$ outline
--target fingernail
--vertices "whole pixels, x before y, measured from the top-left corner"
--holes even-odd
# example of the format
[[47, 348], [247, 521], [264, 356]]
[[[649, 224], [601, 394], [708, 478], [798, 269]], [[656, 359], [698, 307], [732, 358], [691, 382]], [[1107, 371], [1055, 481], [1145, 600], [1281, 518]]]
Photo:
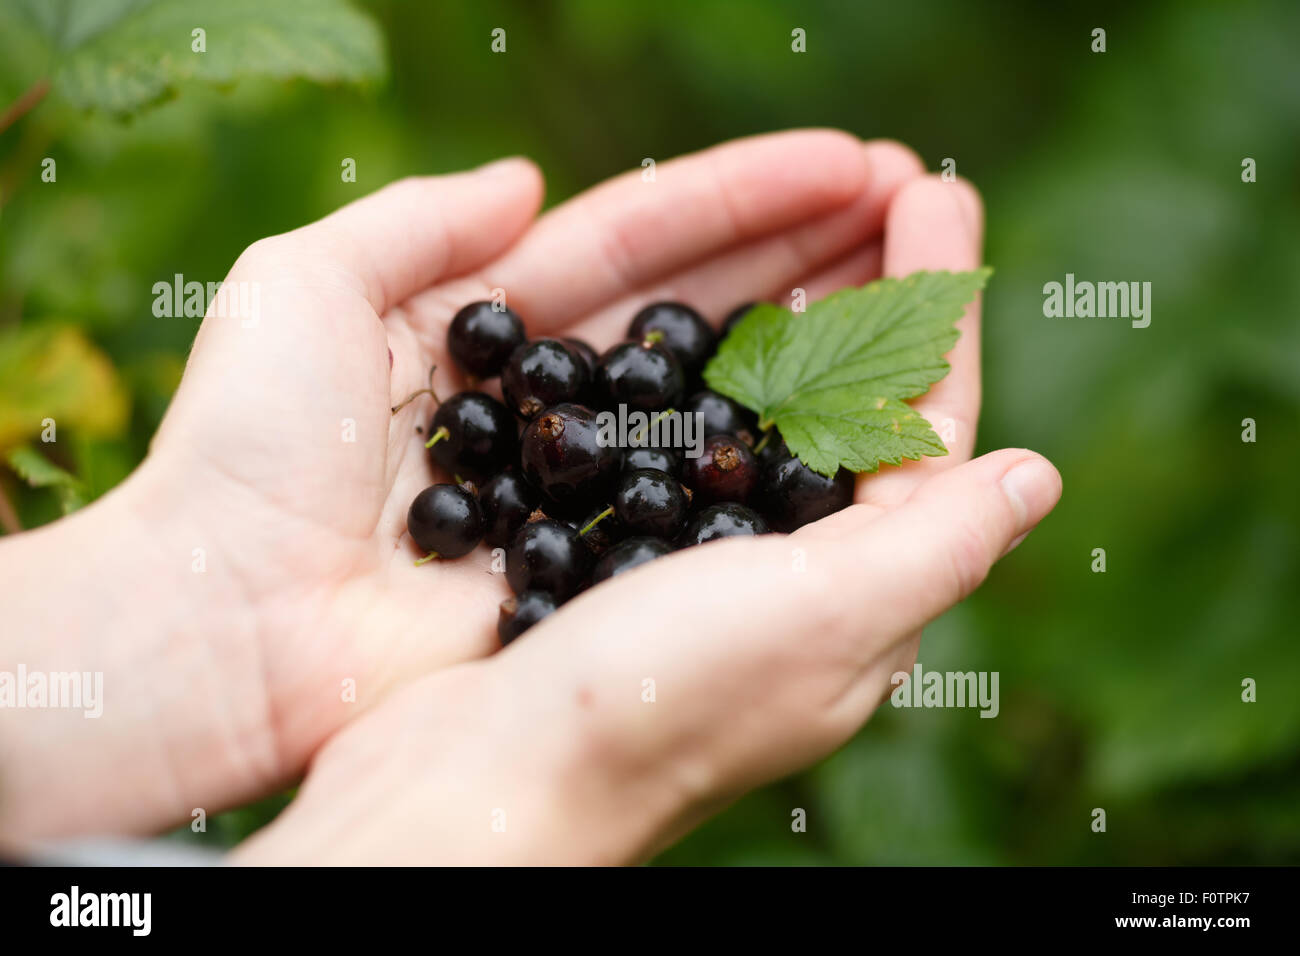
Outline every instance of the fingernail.
[[1052, 508], [1059, 496], [1060, 478], [1055, 468], [1043, 459], [1036, 458], [1022, 462], [1014, 467], [1001, 478], [1001, 486], [1016, 515], [1018, 535], [1023, 538]]

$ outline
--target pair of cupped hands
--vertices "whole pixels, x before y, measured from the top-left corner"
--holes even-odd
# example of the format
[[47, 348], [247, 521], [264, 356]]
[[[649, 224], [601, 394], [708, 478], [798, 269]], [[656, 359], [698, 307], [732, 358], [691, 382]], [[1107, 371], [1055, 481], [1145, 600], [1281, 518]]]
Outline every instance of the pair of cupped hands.
[[766, 298], [786, 305], [797, 287], [812, 301], [840, 288], [923, 269], [968, 270], [981, 264], [982, 205], [969, 184], [932, 177], [905, 146], [813, 129], [744, 139], [615, 178], [541, 215], [543, 177], [530, 161], [509, 158], [465, 173], [397, 181], [311, 225], [253, 243], [235, 262], [226, 283], [255, 283], [261, 312], [256, 323], [209, 313], [198, 334], [180, 387], [142, 467], [115, 491], [80, 513], [0, 545], [18, 629], [1, 646], [31, 668], [103, 672], [103, 717], [59, 711], [0, 711], [0, 840], [17, 846], [84, 833], [153, 833], [303, 782], [290, 807], [230, 856], [245, 863], [619, 863], [643, 860], [746, 791], [825, 757], [858, 730], [916, 658], [922, 626], [968, 595], [1058, 501], [1060, 476], [1035, 453], [1009, 448], [971, 460], [980, 401], [979, 302], [966, 309], [948, 375], [914, 404], [948, 439], [949, 454], [859, 476], [854, 506], [787, 536], [727, 539], [671, 555], [582, 594], [502, 651], [495, 632], [499, 604], [509, 591], [485, 547], [460, 560], [419, 566], [404, 523], [410, 500], [437, 476], [422, 445], [432, 398], [389, 410], [424, 384], [431, 365], [440, 395], [465, 387], [444, 352], [446, 327], [458, 308], [502, 289], [533, 335], [579, 336], [601, 349], [618, 341], [639, 306], [658, 299], [683, 300], [717, 323], [738, 303]]

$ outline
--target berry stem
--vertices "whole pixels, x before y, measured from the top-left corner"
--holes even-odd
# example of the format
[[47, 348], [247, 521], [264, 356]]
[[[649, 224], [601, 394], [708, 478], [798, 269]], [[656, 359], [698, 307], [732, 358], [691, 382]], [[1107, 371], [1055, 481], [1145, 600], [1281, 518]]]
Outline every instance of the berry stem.
[[670, 415], [674, 413], [674, 409], [670, 408], [663, 411], [639, 430], [635, 435], [631, 436], [632, 442], [639, 442], [644, 434], [653, 427]]
[[762, 452], [769, 442], [773, 434], [773, 427], [769, 425], [764, 432], [762, 437], [757, 445], [753, 449], [753, 454], [757, 455]]
[[428, 394], [433, 395], [436, 401], [437, 397], [433, 390], [428, 388], [415, 391], [397, 405], [391, 408], [391, 413], [395, 415], [416, 398], [424, 394]]
[[430, 552], [429, 554], [414, 561], [414, 566], [420, 566], [425, 564], [438, 558], [439, 556], [437, 552]]
[[438, 365], [434, 364], [430, 369], [428, 379], [428, 387], [414, 392], [397, 405], [391, 408], [391, 413], [394, 415], [416, 398], [424, 394], [428, 394], [432, 396], [436, 404], [441, 404], [441, 401], [433, 387], [433, 377]]
[[601, 521], [615, 512], [612, 505], [602, 511], [578, 532], [579, 536], [584, 536]]
[[427, 449], [432, 448], [436, 443], [449, 437], [449, 432], [446, 426], [443, 426], [438, 429], [434, 433], [424, 447]]
[[664, 338], [664, 333], [659, 330], [653, 330], [645, 334], [643, 341], [643, 345], [650, 346], [662, 342]]

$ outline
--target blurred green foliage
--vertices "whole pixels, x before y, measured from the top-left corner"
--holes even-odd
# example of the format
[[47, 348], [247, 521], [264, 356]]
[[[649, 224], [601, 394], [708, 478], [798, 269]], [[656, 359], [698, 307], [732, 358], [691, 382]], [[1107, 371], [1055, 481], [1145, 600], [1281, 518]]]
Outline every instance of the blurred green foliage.
[[[973, 710], [882, 710], [853, 742], [809, 772], [749, 796], [662, 856], [669, 863], [1300, 863], [1300, 508], [1296, 477], [1300, 376], [1300, 73], [1294, 63], [1300, 8], [1290, 3], [1101, 3], [1079, 16], [1060, 5], [663, 0], [653, 3], [287, 3], [194, 4], [181, 16], [169, 0], [0, 0], [0, 101], [11, 104], [43, 77], [54, 78], [48, 96], [0, 136], [0, 434], [7, 448], [37, 436], [46, 398], [64, 430], [51, 456], [91, 498], [114, 486], [141, 458], [179, 377], [198, 320], [154, 318], [151, 285], [174, 275], [217, 280], [248, 242], [299, 225], [401, 174], [453, 170], [507, 154], [530, 154], [547, 170], [551, 203], [637, 164], [759, 131], [818, 124], [908, 141], [934, 169], [946, 156], [985, 193], [988, 261], [998, 269], [985, 298], [985, 400], [980, 449], [1027, 444], [1054, 459], [1065, 476], [1063, 504], [970, 600], [928, 629], [920, 659], [927, 670], [998, 670], [1002, 713], [985, 721]], [[113, 10], [126, 15], [222, 24], [240, 38], [240, 56], [198, 76], [157, 68], [156, 30], [120, 28], [145, 45], [128, 70], [94, 46]], [[1041, 286], [1070, 272], [1082, 279], [1151, 281], [1154, 320], [1141, 331], [1120, 320], [1044, 319]], [[3, 473], [0, 486], [28, 527], [56, 517], [61, 496]], [[225, 817], [208, 837], [229, 842], [266, 819], [283, 801]], [[327, 7], [353, 26], [343, 31], [295, 26]], [[492, 28], [507, 29], [508, 54], [489, 52]], [[341, 158], [356, 159], [359, 183], [340, 182]], [[793, 27], [807, 30], [807, 54], [789, 51]], [[790, 832], [794, 807], [808, 810], [808, 833]], [[1107, 52], [1090, 52], [1092, 28], [1107, 29]], [[1258, 681], [1258, 703], [1240, 701], [1244, 677]], [[57, 184], [41, 182], [42, 158], [57, 160]], [[1093, 807], [1107, 810], [1107, 833], [1090, 831]], [[1243, 158], [1258, 162], [1258, 183], [1241, 182]], [[1107, 550], [1106, 573], [1090, 571], [1095, 547]], [[1244, 418], [1257, 421], [1258, 441], [1241, 441]], [[115, 115], [173, 96], [125, 121]]]

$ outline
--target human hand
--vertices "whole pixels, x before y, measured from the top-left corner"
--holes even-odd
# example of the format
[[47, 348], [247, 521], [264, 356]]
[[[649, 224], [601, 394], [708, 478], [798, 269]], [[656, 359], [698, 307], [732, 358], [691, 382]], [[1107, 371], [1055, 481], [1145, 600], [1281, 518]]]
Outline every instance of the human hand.
[[[1061, 479], [1049, 463], [1030, 452], [1006, 449], [970, 462], [979, 403], [979, 304], [963, 316], [950, 374], [914, 405], [949, 439], [950, 454], [859, 478], [854, 506], [789, 535], [719, 541], [668, 556], [581, 594], [499, 655], [432, 673], [400, 691], [329, 741], [317, 754], [306, 782], [286, 814], [235, 853], [244, 862], [395, 863], [619, 863], [643, 859], [743, 791], [807, 765], [840, 745], [857, 730], [889, 691], [891, 674], [912, 668], [922, 626], [977, 588], [993, 562], [1017, 544], [1055, 504]], [[641, 299], [663, 295], [698, 303], [715, 318], [731, 303], [804, 286], [813, 300], [838, 287], [923, 269], [968, 269], [979, 265], [982, 228], [979, 200], [968, 185], [905, 174], [889, 192], [881, 241], [872, 228], [834, 265], [795, 262], [780, 276], [742, 264], [732, 273], [706, 265], [707, 278], [675, 280], [580, 323], [580, 333], [606, 345]], [[529, 300], [544, 318], [567, 313]]]
[[[40, 834], [113, 828], [144, 831], [259, 796], [299, 776], [312, 753], [350, 718], [380, 701], [394, 686], [492, 653], [498, 602], [508, 593], [501, 576], [487, 573], [487, 554], [417, 569], [404, 525], [409, 500], [435, 477], [415, 426], [429, 420], [430, 400], [417, 400], [392, 417], [388, 408], [422, 386], [432, 363], [444, 395], [460, 385], [443, 353], [446, 325], [458, 307], [501, 287], [535, 334], [575, 334], [601, 348], [618, 340], [636, 307], [655, 297], [689, 301], [715, 320], [741, 301], [785, 294], [801, 285], [812, 299], [880, 272], [884, 211], [901, 185], [921, 175], [920, 161], [899, 145], [805, 130], [744, 140], [659, 166], [654, 183], [633, 172], [590, 191], [533, 222], [541, 197], [541, 180], [532, 165], [515, 159], [462, 175], [402, 181], [303, 229], [256, 243], [236, 262], [224, 287], [256, 290], [257, 315], [205, 318], [179, 390], [143, 466], [122, 487], [83, 513], [6, 544], [15, 567], [30, 567], [31, 617], [71, 639], [65, 644], [35, 641], [23, 652], [32, 660], [103, 670], [119, 705], [92, 727], [74, 721], [61, 733], [12, 733], [6, 785], [12, 796], [0, 828]], [[49, 612], [47, 568], [76, 548], [91, 580]], [[69, 808], [67, 786], [51, 799], [70, 765], [104, 785]], [[355, 682], [355, 704], [344, 698], [346, 681]], [[112, 626], [92, 619], [113, 607]]]

